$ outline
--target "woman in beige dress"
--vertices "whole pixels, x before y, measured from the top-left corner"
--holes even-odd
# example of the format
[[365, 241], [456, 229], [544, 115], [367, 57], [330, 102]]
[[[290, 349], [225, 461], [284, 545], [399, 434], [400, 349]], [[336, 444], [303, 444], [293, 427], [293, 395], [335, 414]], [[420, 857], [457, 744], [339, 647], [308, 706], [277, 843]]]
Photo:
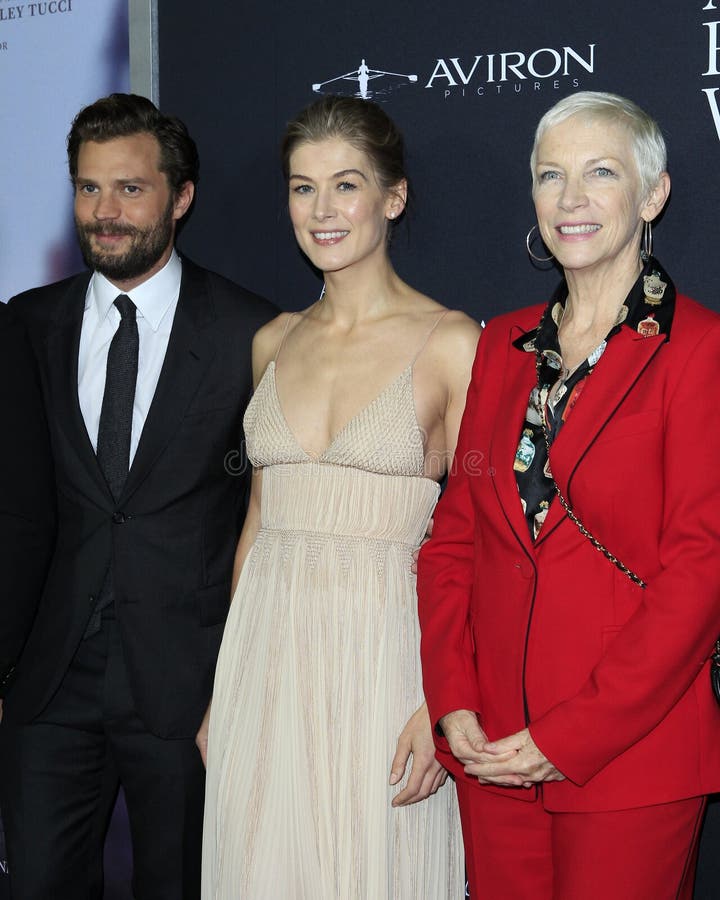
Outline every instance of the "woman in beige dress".
[[480, 327], [461, 312], [448, 310], [405, 284], [394, 271], [388, 253], [389, 234], [406, 207], [407, 191], [401, 134], [379, 106], [359, 99], [327, 97], [312, 105], [287, 127], [283, 148], [290, 214], [299, 246], [325, 277], [324, 297], [299, 314], [283, 314], [258, 332], [252, 349], [256, 390], [245, 417], [248, 453], [254, 467], [250, 510], [237, 548], [233, 599], [220, 653], [210, 718], [203, 870], [203, 900], [460, 900], [464, 893], [461, 842], [453, 786], [436, 760], [421, 683], [413, 553], [424, 537], [455, 444]]

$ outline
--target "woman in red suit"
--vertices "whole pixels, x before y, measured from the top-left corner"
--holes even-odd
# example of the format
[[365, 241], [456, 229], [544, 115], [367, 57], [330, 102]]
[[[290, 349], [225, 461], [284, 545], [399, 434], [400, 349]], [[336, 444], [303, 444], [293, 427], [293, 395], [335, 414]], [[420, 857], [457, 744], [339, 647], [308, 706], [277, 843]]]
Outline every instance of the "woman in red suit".
[[479, 900], [662, 900], [691, 898], [697, 840], [707, 793], [720, 790], [720, 711], [710, 689], [709, 660], [720, 626], [720, 418], [714, 393], [720, 383], [720, 317], [680, 294], [652, 252], [650, 228], [670, 193], [664, 142], [655, 122], [633, 103], [613, 95], [583, 91], [559, 102], [539, 122], [531, 162], [539, 236], [563, 269], [564, 280], [549, 302], [499, 317], [489, 324], [480, 341], [452, 474], [437, 513], [433, 537], [420, 554], [418, 579], [425, 688], [440, 759], [457, 777], [471, 892]]

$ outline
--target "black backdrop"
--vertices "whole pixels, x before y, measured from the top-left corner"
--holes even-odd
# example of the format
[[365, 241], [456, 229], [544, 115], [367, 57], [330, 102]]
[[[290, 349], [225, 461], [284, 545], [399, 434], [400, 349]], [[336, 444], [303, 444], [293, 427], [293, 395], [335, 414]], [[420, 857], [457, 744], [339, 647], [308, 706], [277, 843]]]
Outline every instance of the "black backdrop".
[[[169, 0], [159, 4], [160, 106], [186, 120], [201, 149], [202, 175], [197, 207], [179, 242], [187, 253], [289, 309], [303, 307], [318, 295], [319, 281], [295, 248], [285, 208], [285, 190], [279, 172], [277, 146], [285, 121], [317, 96], [312, 86], [360, 68], [363, 59], [370, 69], [396, 73], [371, 80], [367, 88], [401, 126], [407, 139], [416, 206], [394, 243], [393, 253], [398, 271], [417, 288], [480, 319], [545, 298], [558, 277], [555, 271], [538, 271], [527, 258], [523, 239], [534, 219], [529, 194], [528, 155], [535, 123], [546, 109], [571, 90], [610, 90], [634, 98], [660, 121], [668, 143], [673, 189], [670, 204], [655, 232], [655, 250], [681, 290], [720, 310], [716, 219], [720, 205], [720, 116], [714, 107], [720, 82], [720, 0], [606, 0], [596, 5], [571, 0], [447, 0], [442, 4], [417, 0], [372, 0], [351, 4], [319, 0], [306, 4], [283, 2], [201, 4], [192, 0]], [[713, 803], [706, 825], [696, 897], [717, 899], [720, 895], [720, 809]], [[358, 92], [359, 81], [339, 80], [323, 86], [322, 91]]]
[[[673, 194], [663, 222], [656, 228], [656, 251], [682, 290], [711, 305], [720, 305], [715, 260], [715, 217], [720, 195], [717, 173], [720, 145], [706, 90], [720, 86], [720, 75], [704, 75], [720, 62], [720, 53], [710, 50], [720, 39], [706, 23], [720, 20], [720, 0], [606, 0], [598, 6], [558, 0], [450, 0], [443, 5], [406, 0], [367, 0], [360, 5], [317, 0], [313, 3], [214, 4], [212, 11], [191, 0], [160, 4], [160, 105], [186, 119], [201, 148], [202, 176], [198, 205], [180, 243], [189, 253], [288, 308], [299, 308], [314, 298], [319, 285], [293, 245], [278, 162], [278, 141], [286, 120], [317, 96], [311, 85], [358, 68], [364, 58], [370, 68], [417, 76], [417, 80], [387, 76], [369, 82], [369, 90], [404, 129], [417, 204], [393, 250], [397, 268], [410, 283], [449, 305], [461, 307], [480, 318], [543, 298], [556, 275], [538, 273], [528, 262], [523, 239], [534, 219], [530, 200], [528, 158], [534, 125], [545, 110], [568, 92], [579, 89], [613, 90], [635, 99], [659, 119], [669, 144]], [[336, 81], [322, 89], [356, 93], [358, 81]]]

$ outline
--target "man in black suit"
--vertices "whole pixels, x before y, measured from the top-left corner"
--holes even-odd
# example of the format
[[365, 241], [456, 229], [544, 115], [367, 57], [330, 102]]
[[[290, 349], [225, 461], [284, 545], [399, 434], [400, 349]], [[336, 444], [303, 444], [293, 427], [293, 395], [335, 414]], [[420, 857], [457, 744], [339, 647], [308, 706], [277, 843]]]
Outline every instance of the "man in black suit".
[[7, 307], [0, 302], [0, 409], [3, 419], [4, 435], [0, 442], [0, 594], [2, 598], [0, 622], [0, 699], [12, 682], [13, 671], [33, 621], [54, 542], [54, 491], [51, 454], [35, 360], [24, 328]]
[[134, 896], [151, 900], [198, 898], [204, 773], [195, 739], [211, 694], [214, 668], [229, 601], [232, 560], [242, 517], [243, 479], [237, 476], [242, 414], [251, 388], [251, 338], [276, 311], [268, 302], [178, 256], [174, 249], [175, 229], [193, 202], [198, 166], [195, 145], [181, 121], [161, 114], [146, 98], [115, 93], [80, 111], [68, 137], [69, 168], [75, 191], [75, 217], [80, 246], [92, 271], [18, 296], [13, 304], [27, 323], [39, 361], [54, 454], [58, 493], [58, 541], [45, 590], [9, 696], [2, 731], [2, 800], [13, 900], [78, 900], [102, 895], [102, 845], [118, 783], [124, 788], [132, 835]]

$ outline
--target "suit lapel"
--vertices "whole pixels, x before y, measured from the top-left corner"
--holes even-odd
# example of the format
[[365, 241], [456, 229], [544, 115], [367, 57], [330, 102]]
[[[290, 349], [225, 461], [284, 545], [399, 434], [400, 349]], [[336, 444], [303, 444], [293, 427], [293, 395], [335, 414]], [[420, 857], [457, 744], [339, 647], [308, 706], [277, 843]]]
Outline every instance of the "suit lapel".
[[489, 465], [493, 471], [493, 485], [509, 525], [520, 542], [529, 554], [533, 553], [532, 544], [526, 519], [522, 507], [513, 465], [528, 405], [529, 395], [535, 380], [535, 354], [520, 351], [510, 343], [526, 330], [516, 326], [508, 342], [508, 353], [503, 370], [504, 378], [497, 409], [497, 427], [493, 429], [493, 435], [489, 453]]
[[58, 316], [45, 341], [52, 402], [52, 413], [58, 428], [66, 433], [69, 445], [76, 453], [82, 467], [107, 500], [109, 492], [104, 478], [97, 463], [96, 455], [87, 431], [80, 407], [78, 392], [78, 356], [85, 301], [90, 273], [79, 276], [73, 280], [64, 296], [58, 300]]
[[212, 358], [212, 344], [203, 332], [204, 326], [215, 317], [203, 272], [184, 258], [181, 289], [166, 353], [158, 383], [120, 501], [125, 502], [140, 485], [179, 427], [187, 407], [194, 396]]
[[[651, 361], [664, 344], [665, 336], [661, 334], [651, 337], [643, 337], [624, 325], [618, 334], [609, 341], [606, 350], [584, 387], [582, 396], [567, 422], [561, 429], [550, 451], [550, 463], [553, 476], [571, 507], [570, 484], [574, 473], [586, 454]], [[537, 546], [549, 536], [566, 515], [555, 497], [536, 541]], [[581, 519], [583, 511], [577, 511]]]

